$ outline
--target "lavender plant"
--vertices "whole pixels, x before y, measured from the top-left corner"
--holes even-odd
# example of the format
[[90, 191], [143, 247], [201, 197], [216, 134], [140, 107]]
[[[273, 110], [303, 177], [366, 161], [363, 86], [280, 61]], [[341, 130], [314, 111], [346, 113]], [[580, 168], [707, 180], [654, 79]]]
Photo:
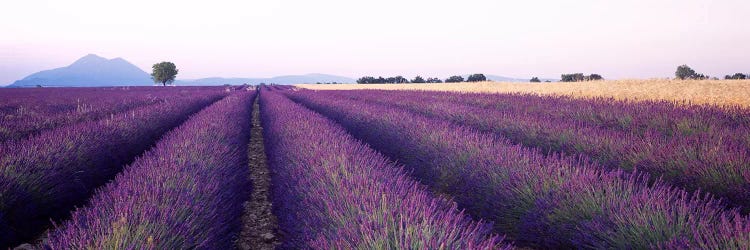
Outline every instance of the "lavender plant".
[[545, 156], [538, 151], [515, 145], [504, 139], [440, 119], [434, 119], [396, 108], [339, 98], [327, 92], [286, 91], [292, 99], [338, 122], [354, 135], [386, 155], [406, 165], [420, 181], [428, 185], [434, 191], [451, 195], [459, 205], [474, 216], [493, 221], [497, 232], [505, 234], [519, 245], [544, 248], [622, 248], [699, 247], [725, 249], [750, 247], [750, 221], [735, 210], [727, 210], [713, 198], [676, 189], [660, 181], [650, 184], [647, 177], [639, 173], [627, 174], [621, 171], [605, 171], [597, 164], [555, 154]]
[[[566, 103], [550, 97], [538, 98], [498, 95], [495, 104], [504, 108], [490, 107], [485, 108], [463, 103], [470, 100], [457, 101], [456, 94], [445, 94], [453, 98], [441, 97], [437, 94], [422, 92], [411, 92], [410, 97], [398, 92], [372, 91], [354, 92], [335, 92], [339, 96], [389, 105], [474, 128], [484, 132], [494, 133], [508, 139], [512, 142], [551, 153], [565, 153], [569, 155], [581, 155], [598, 162], [607, 169], [638, 170], [690, 191], [702, 191], [711, 193], [746, 211], [750, 208], [750, 121], [738, 110], [729, 110], [723, 113], [709, 107], [703, 108], [669, 109], [652, 103], [634, 104], [629, 106], [655, 106], [645, 114], [633, 111], [620, 113], [637, 113], [642, 117], [627, 124], [658, 124], [654, 127], [635, 125], [628, 129], [617, 129], [601, 124], [596, 125], [570, 116], [552, 118], [554, 111], [575, 116], [586, 116], [576, 112], [586, 113], [590, 115], [609, 114], [613, 108], [595, 101], [589, 101], [592, 106], [602, 106], [603, 111], [589, 111], [580, 100], [571, 101], [570, 108], [553, 109], [546, 114], [540, 114], [539, 109], [550, 108], [545, 102]], [[466, 99], [479, 99], [483, 96], [467, 95]], [[646, 112], [643, 107], [626, 109]], [[512, 109], [507, 101], [518, 101]], [[486, 99], [483, 106], [493, 106]]]
[[408, 178], [402, 168], [388, 161], [384, 157], [352, 138], [338, 125], [292, 102], [284, 97], [269, 91], [262, 91], [261, 98], [262, 117], [265, 141], [273, 176], [275, 210], [285, 235], [283, 248], [300, 249], [502, 249], [511, 247], [489, 233], [489, 226], [483, 223], [475, 223], [456, 209], [455, 203], [441, 198], [434, 198], [420, 185]]
[[198, 113], [182, 125], [170, 132], [151, 149], [129, 166], [111, 182], [97, 192], [88, 205], [76, 211], [70, 219], [50, 233], [42, 247], [50, 249], [228, 249], [233, 247], [233, 238], [239, 231], [243, 203], [251, 186], [248, 179], [247, 158], [246, 150], [249, 137], [249, 123], [252, 101], [256, 92], [243, 92], [229, 96]]
[[223, 94], [213, 92], [194, 92], [179, 98], [174, 98], [169, 102], [140, 108], [102, 120], [92, 121], [45, 131], [37, 136], [0, 145], [0, 236], [0, 248], [30, 240], [40, 234], [50, 222], [67, 216], [73, 207], [85, 201], [95, 189], [112, 178], [126, 165], [156, 142], [162, 134], [175, 127], [187, 119], [189, 115], [221, 98]]
[[220, 92], [220, 88], [208, 88], [182, 87], [174, 89], [169, 89], [145, 87], [120, 87], [118, 88], [65, 88], [43, 89], [11, 89], [0, 91], [0, 98], [3, 102], [0, 106], [0, 142], [23, 139], [46, 130], [77, 123], [101, 119], [105, 119], [120, 113], [127, 112], [140, 107], [165, 102], [188, 95], [193, 92]]

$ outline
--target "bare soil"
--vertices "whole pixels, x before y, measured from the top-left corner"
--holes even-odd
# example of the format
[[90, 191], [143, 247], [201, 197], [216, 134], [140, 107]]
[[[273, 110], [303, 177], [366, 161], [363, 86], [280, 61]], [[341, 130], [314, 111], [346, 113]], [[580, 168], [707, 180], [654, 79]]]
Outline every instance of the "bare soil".
[[263, 135], [263, 129], [261, 125], [259, 111], [260, 113], [257, 97], [253, 107], [252, 127], [248, 153], [249, 161], [250, 177], [253, 187], [249, 201], [244, 204], [243, 228], [236, 243], [239, 249], [273, 249], [280, 244], [281, 240], [279, 235], [277, 219], [272, 212], [272, 204], [270, 198], [271, 179], [267, 163], [267, 159], [264, 148]]

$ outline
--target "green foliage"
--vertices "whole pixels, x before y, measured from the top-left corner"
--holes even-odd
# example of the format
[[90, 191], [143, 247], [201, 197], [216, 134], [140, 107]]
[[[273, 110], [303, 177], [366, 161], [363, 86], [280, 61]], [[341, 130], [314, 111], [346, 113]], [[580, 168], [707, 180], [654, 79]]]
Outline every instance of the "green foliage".
[[178, 70], [173, 62], [162, 62], [153, 65], [153, 71], [151, 75], [155, 83], [161, 83], [165, 86], [174, 82], [175, 78], [178, 73]]
[[388, 83], [409, 83], [409, 80], [401, 76], [397, 76], [395, 77], [389, 77], [388, 79]]
[[448, 83], [463, 82], [464, 80], [464, 78], [460, 76], [452, 76], [445, 80], [446, 83]]
[[421, 76], [417, 76], [410, 82], [415, 83], [424, 83], [426, 82]]
[[695, 70], [686, 65], [682, 65], [678, 66], [676, 71], [675, 74], [676, 78], [681, 80], [688, 79], [705, 79], [709, 78], [709, 77], [702, 74], [698, 74]]
[[583, 73], [575, 73], [571, 74], [562, 74], [561, 77], [561, 81], [564, 82], [575, 82], [584, 81], [585, 79], [585, 77]]
[[604, 79], [601, 75], [597, 74], [584, 75], [583, 73], [574, 73], [572, 74], [563, 74], [561, 77], [561, 81], [564, 82], [571, 82], [590, 81], [602, 80]]
[[427, 83], [442, 83], [443, 81], [441, 79], [437, 78], [428, 78], [427, 81]]
[[597, 74], [592, 74], [588, 76], [587, 77], [586, 81], [592, 81], [603, 80], [603, 77], [601, 75]]
[[473, 74], [469, 76], [466, 81], [469, 82], [474, 82], [487, 81], [487, 78], [482, 74]]
[[531, 82], [541, 82], [541, 80], [537, 77], [532, 77], [530, 81]]
[[748, 79], [748, 75], [746, 75], [742, 73], [736, 73], [733, 75], [727, 75], [726, 74], [725, 79], [730, 80], [741, 80]]
[[358, 79], [357, 82], [359, 84], [367, 84], [388, 83], [407, 83], [410, 81], [409, 80], [401, 76], [391, 77], [385, 78], [381, 77], [375, 78], [370, 76], [366, 76]]
[[358, 84], [365, 84], [376, 83], [376, 78], [369, 76], [366, 76], [359, 78], [357, 81]]

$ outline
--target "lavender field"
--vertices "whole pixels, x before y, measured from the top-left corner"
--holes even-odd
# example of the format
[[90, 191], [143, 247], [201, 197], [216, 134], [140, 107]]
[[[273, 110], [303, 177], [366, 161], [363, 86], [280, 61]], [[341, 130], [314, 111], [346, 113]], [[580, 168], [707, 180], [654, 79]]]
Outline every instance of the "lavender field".
[[244, 86], [224, 87], [157, 87], [0, 89], [0, 248], [81, 249], [622, 249], [750, 249], [750, 112], [747, 108], [689, 105], [660, 101], [637, 102], [603, 98], [586, 99], [528, 94], [489, 94], [403, 90], [310, 90], [285, 86]]

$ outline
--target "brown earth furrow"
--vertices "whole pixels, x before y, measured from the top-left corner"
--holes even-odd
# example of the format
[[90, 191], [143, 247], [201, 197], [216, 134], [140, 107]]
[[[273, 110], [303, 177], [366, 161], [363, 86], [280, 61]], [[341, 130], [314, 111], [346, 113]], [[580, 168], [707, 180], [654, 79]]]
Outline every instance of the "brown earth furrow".
[[250, 173], [250, 177], [253, 188], [250, 199], [244, 204], [243, 227], [237, 242], [238, 249], [273, 249], [280, 243], [277, 220], [272, 211], [272, 204], [269, 197], [271, 185], [270, 175], [267, 163], [267, 159], [264, 148], [263, 135], [263, 129], [261, 125], [260, 119], [258, 98], [256, 98], [253, 109], [251, 136], [248, 152]]

